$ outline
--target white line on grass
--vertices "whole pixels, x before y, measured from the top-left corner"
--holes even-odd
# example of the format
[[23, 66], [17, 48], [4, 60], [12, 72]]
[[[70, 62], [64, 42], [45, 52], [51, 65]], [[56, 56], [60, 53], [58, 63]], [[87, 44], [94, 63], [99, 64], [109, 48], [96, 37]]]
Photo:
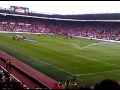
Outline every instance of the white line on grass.
[[[46, 62], [39, 59], [35, 57], [32, 58], [35, 59], [36, 59], [41, 61], [57, 69], [67, 73], [74, 76], [76, 75], [71, 73], [70, 72], [66, 71], [65, 70], [52, 65]], [[4, 53], [3, 51], [2, 53]], [[16, 51], [16, 50], [15, 49], [15, 51]], [[6, 54], [6, 53], [5, 52], [5, 54]]]
[[100, 44], [98, 43], [93, 43], [81, 48], [80, 46], [74, 43], [62, 42], [58, 42], [60, 43], [72, 45], [74, 47], [81, 50], [88, 47], [93, 46], [97, 44]]
[[80, 46], [74, 43], [72, 45], [78, 49], [82, 49], [81, 50], [91, 46], [93, 46], [97, 44], [98, 44], [100, 43], [96, 43], [90, 44], [86, 46], [81, 48]]
[[100, 44], [98, 43], [92, 43], [94, 44], [90, 44], [80, 49], [84, 49], [88, 47], [93, 46], [97, 44]]
[[[37, 58], [33, 57], [34, 58], [43, 62], [57, 69], [62, 71], [71, 75], [76, 76], [76, 75], [64, 70], [65, 69], [61, 69], [48, 63]], [[86, 82], [83, 80], [78, 78], [77, 80], [79, 80], [83, 82]]]
[[80, 46], [74, 43], [72, 43], [73, 46], [78, 49], [82, 49]]
[[74, 54], [74, 55], [85, 58], [88, 60], [96, 61], [99, 62], [113, 66], [120, 67], [119, 65], [109, 63], [96, 59], [88, 57], [82, 55], [78, 55]]
[[112, 72], [116, 71], [120, 71], [120, 69], [116, 70], [113, 70], [100, 72], [91, 73], [83, 74], [76, 74], [76, 76], [81, 76], [90, 75], [103, 73]]

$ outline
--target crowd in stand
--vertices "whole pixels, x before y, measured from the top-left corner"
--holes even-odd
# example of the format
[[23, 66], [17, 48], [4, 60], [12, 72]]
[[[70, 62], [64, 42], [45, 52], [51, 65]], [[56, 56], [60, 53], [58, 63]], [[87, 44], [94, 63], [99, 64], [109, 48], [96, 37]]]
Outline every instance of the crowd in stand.
[[53, 89], [77, 89], [77, 84], [75, 80], [71, 79], [72, 80], [66, 80], [65, 82], [62, 80], [59, 81], [61, 82], [55, 83], [55, 87], [54, 85]]
[[90, 37], [99, 39], [114, 40], [118, 40], [119, 42], [120, 38], [120, 23], [118, 22], [87, 22], [64, 21], [50, 20], [40, 19], [30, 18], [10, 16], [0, 16], [1, 20], [0, 18], [0, 31], [17, 32], [22, 32], [39, 33], [54, 33], [67, 35], [71, 36], [75, 36]]
[[74, 80], [68, 80], [64, 82], [62, 81], [64, 80], [60, 80], [60, 82], [54, 84], [56, 85], [52, 88], [55, 89], [73, 89], [86, 90], [120, 90], [120, 84], [117, 82], [113, 80], [109, 79], [105, 79], [103, 80], [99, 83], [97, 83], [93, 86], [87, 86], [89, 85], [83, 86], [81, 86], [77, 85], [76, 81]]
[[22, 89], [26, 89], [28, 88], [24, 85], [25, 84], [21, 82], [16, 79], [15, 78], [13, 75], [9, 74], [9, 72], [5, 69], [2, 67], [0, 67], [0, 90], [5, 89], [9, 89], [18, 90]]
[[[120, 86], [117, 82], [110, 80], [107, 79], [102, 81], [102, 82], [99, 83], [101, 84], [96, 84], [93, 89], [89, 86], [83, 87], [79, 87], [79, 85], [77, 85], [76, 80], [75, 78], [74, 78], [70, 80], [66, 80], [65, 83], [63, 80], [59, 80], [61, 81], [57, 83], [56, 82], [52, 89], [73, 89], [88, 90], [119, 90], [120, 88]], [[3, 89], [10, 89], [17, 90], [28, 89], [23, 82], [18, 81], [9, 74], [7, 70], [2, 67], [0, 67], [0, 90]], [[37, 88], [39, 87], [35, 86], [35, 89], [43, 89], [41, 88]]]
[[[85, 87], [77, 85], [76, 80], [77, 79], [70, 79], [72, 80], [67, 80], [64, 82], [63, 80], [59, 80], [61, 81], [57, 83], [56, 82], [52, 89], [72, 89], [87, 90], [120, 90], [120, 86], [119, 83], [113, 80], [107, 79], [102, 80], [100, 83], [96, 83], [93, 88], [89, 86], [83, 86]], [[19, 90], [26, 89], [30, 89], [26, 87], [24, 83], [25, 82], [21, 82], [16, 79], [14, 79], [16, 78], [12, 76], [14, 75], [9, 74], [8, 71], [1, 66], [0, 69], [0, 90], [5, 89]], [[38, 86], [35, 86], [35, 89], [41, 89], [43, 88], [39, 88]]]
[[113, 81], [115, 80], [108, 79], [104, 79], [101, 81], [99, 82], [101, 83], [97, 83], [93, 86], [86, 85], [82, 86], [78, 85], [76, 81], [77, 80], [76, 77], [73, 77], [73, 79], [64, 81], [62, 80], [61, 80], [57, 83], [55, 83], [54, 87], [53, 85], [53, 89], [73, 89], [86, 90], [120, 90], [120, 86], [119, 82]]

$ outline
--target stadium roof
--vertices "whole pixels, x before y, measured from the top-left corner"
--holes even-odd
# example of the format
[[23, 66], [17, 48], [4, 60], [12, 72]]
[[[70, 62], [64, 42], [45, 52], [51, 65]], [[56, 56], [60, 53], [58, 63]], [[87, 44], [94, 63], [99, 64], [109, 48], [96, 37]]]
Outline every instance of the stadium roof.
[[[109, 11], [110, 9], [112, 13], [109, 12], [103, 13], [86, 14], [79, 14], [73, 15], [75, 14], [70, 15], [66, 14], [68, 15], [51, 14], [42, 13], [31, 11], [32, 9], [28, 5], [35, 7], [37, 5], [40, 3], [46, 3], [44, 6], [45, 8], [48, 7], [50, 7], [46, 5], [49, 3], [50, 6], [54, 4], [57, 2], [58, 3], [58, 1], [53, 2], [49, 1], [45, 2], [47, 1], [42, 2], [44, 1], [35, 1], [34, 3], [32, 0], [33, 5], [29, 4], [31, 3], [31, 1], [13, 1], [15, 2], [9, 1], [0, 1], [0, 4], [1, 4], [5, 3], [7, 4], [4, 4], [4, 7], [6, 6], [5, 5], [9, 5], [4, 8], [2, 7], [0, 9], [0, 14], [5, 16], [7, 15], [16, 16], [29, 17], [45, 19], [59, 20], [74, 21], [97, 21], [114, 22], [120, 22], [120, 12], [119, 14], [120, 10], [117, 8], [120, 8], [119, 1], [118, 2], [112, 1], [83, 1], [85, 2], [81, 1], [77, 1], [75, 2], [69, 1], [63, 2], [65, 1], [61, 1], [61, 3], [59, 3], [61, 6], [61, 10], [65, 9], [64, 6], [66, 2], [67, 2], [66, 7], [68, 6], [68, 8], [71, 2], [72, 2], [73, 5], [70, 7], [76, 7], [73, 9], [77, 8], [79, 12], [80, 13], [86, 9], [83, 9], [83, 7], [86, 7], [88, 10], [93, 11], [92, 8], [96, 6], [97, 11], [100, 12], [101, 8], [104, 11], [105, 8], [108, 8]], [[14, 4], [12, 5], [16, 6], [14, 5], [18, 6], [17, 2], [19, 2], [19, 6], [24, 7], [23, 5], [25, 4], [22, 4], [26, 2], [25, 7], [29, 8], [29, 13], [21, 13], [11, 12], [10, 9], [10, 5]], [[77, 5], [81, 5], [81, 3], [85, 5], [82, 5], [80, 9], [79, 8]], [[43, 9], [39, 7], [37, 8], [36, 9], [36, 10]], [[96, 5], [99, 3], [100, 4], [97, 7]], [[35, 2], [39, 3], [37, 4], [35, 4]], [[72, 10], [71, 8], [68, 9]], [[41, 4], [39, 5], [43, 6]], [[57, 4], [55, 5], [54, 6], [58, 5]], [[92, 6], [91, 7], [91, 8], [88, 7]], [[111, 6], [112, 8], [112, 9], [110, 8]], [[51, 10], [52, 9], [48, 10], [51, 11]], [[77, 3], [79, 4], [74, 4]], [[101, 7], [99, 6], [100, 5], [101, 5]], [[58, 7], [54, 8], [55, 9]], [[16, 4], [14, 3], [16, 2]], [[88, 4], [89, 2], [89, 6]], [[107, 2], [107, 6], [106, 4]], [[114, 8], [113, 6], [114, 4]], [[62, 4], [64, 5], [61, 5]], [[3, 5], [1, 5], [0, 5], [1, 6]], [[98, 8], [99, 7], [99, 10]], [[67, 13], [67, 10], [66, 11]], [[116, 13], [113, 13], [114, 12]]]
[[57, 14], [66, 15], [81, 14], [93, 14], [108, 13], [120, 13], [120, 1], [0, 1], [0, 7], [6, 8], [10, 8], [11, 5], [14, 6], [28, 7], [30, 11], [34, 11], [35, 13], [50, 14]]
[[53, 15], [41, 14], [31, 13], [25, 14], [13, 13], [12, 11], [12, 13], [8, 10], [0, 10], [0, 15], [7, 16], [5, 15], [14, 16], [18, 16], [25, 17], [36, 18], [45, 19], [58, 20], [73, 21], [101, 21], [105, 22], [103, 21], [108, 22], [120, 22], [120, 14], [118, 13], [104, 14], [92, 14], [78, 15]]

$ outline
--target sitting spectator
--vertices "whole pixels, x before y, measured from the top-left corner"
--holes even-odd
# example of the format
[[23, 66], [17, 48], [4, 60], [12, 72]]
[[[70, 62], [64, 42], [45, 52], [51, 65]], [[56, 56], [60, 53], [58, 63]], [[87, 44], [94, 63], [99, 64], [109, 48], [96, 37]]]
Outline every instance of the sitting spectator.
[[60, 89], [65, 89], [65, 87], [63, 83], [58, 84], [60, 85]]
[[35, 89], [41, 89], [43, 88], [39, 88], [36, 84]]
[[72, 89], [76, 89], [77, 88], [77, 84], [74, 79], [71, 81]]
[[3, 71], [1, 67], [0, 68], [0, 80], [2, 80], [3, 76]]
[[60, 89], [60, 85], [57, 83], [54, 84], [56, 85], [52, 88], [55, 89]]
[[69, 89], [70, 87], [70, 82], [71, 81], [67, 80], [64, 85], [65, 85], [66, 89]]
[[63, 84], [63, 80], [59, 80], [61, 81], [57, 83], [59, 83], [60, 84], [58, 85]]
[[26, 87], [24, 83], [25, 82], [21, 82], [20, 87], [20, 89], [25, 89]]

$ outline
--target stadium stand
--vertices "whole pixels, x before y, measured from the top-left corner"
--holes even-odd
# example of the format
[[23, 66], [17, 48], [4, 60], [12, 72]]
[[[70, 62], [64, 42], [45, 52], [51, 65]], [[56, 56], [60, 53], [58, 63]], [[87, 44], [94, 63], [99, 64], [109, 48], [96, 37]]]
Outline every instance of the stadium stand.
[[20, 80], [17, 79], [14, 75], [10, 74], [9, 73], [6, 69], [1, 66], [0, 67], [0, 89], [30, 89], [25, 85], [24, 84], [22, 88], [21, 86], [22, 84]]
[[62, 34], [70, 36], [77, 36], [88, 37], [100, 39], [113, 40], [120, 41], [120, 26], [119, 22], [100, 22], [96, 21], [92, 22], [93, 21], [85, 22], [81, 22], [65, 21], [48, 20], [42, 19], [38, 20], [38, 19], [29, 18], [17, 16], [6, 16], [0, 15], [1, 20], [0, 23], [0, 31], [14, 32], [29, 33], [47, 33], [45, 34], [51, 33]]
[[43, 74], [38, 71], [23, 63], [16, 59], [11, 56], [10, 56], [7, 54], [3, 52], [0, 52], [1, 59], [5, 62], [7, 58], [10, 58], [13, 64], [13, 66], [16, 70], [17, 68], [17, 72], [18, 71], [34, 82], [37, 84], [35, 85], [38, 85], [42, 88], [48, 88], [46, 89], [50, 88], [49, 89], [52, 88], [53, 88], [54, 84], [54, 83], [58, 82], [54, 80]]

